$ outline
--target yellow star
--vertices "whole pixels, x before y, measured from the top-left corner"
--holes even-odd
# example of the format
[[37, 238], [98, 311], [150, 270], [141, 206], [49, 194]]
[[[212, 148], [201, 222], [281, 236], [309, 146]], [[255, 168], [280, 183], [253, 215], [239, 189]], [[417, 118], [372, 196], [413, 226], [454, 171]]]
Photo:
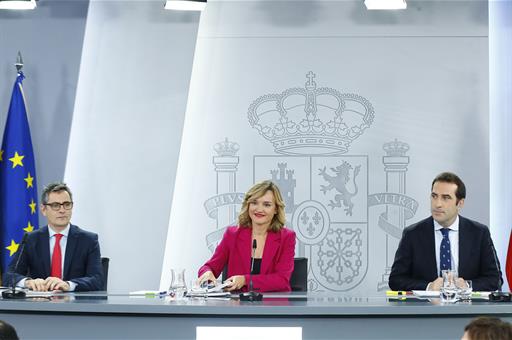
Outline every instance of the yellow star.
[[18, 250], [19, 244], [15, 243], [15, 241], [13, 240], [11, 240], [11, 245], [5, 248], [8, 249], [10, 252], [10, 256], [11, 256]]
[[22, 229], [27, 232], [32, 232], [34, 228], [31, 224], [29, 220], [27, 227]]
[[34, 214], [36, 211], [36, 204], [32, 198], [30, 205], [29, 203], [29, 207], [31, 208], [31, 214]]
[[25, 156], [19, 155], [16, 151], [15, 154], [12, 158], [9, 158], [9, 159], [13, 164], [12, 168], [14, 168], [19, 165], [19, 166], [23, 166], [23, 165], [22, 161]]
[[4, 150], [0, 150], [0, 161], [3, 161], [3, 156]]
[[33, 182], [34, 178], [32, 176], [31, 178], [30, 172], [29, 172], [27, 177], [23, 179], [25, 180], [27, 184], [27, 188], [32, 187], [33, 187]]

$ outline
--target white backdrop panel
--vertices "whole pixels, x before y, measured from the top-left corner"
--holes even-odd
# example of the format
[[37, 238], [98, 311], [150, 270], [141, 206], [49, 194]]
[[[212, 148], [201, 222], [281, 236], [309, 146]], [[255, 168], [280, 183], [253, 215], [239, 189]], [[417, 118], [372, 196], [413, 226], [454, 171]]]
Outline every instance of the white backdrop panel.
[[144, 289], [157, 289], [161, 266], [175, 172], [198, 24], [198, 15], [163, 10], [163, 4], [155, 1], [92, 1], [89, 8], [73, 119], [66, 165], [65, 178], [74, 193], [75, 204], [73, 223], [99, 234], [102, 255], [110, 257], [109, 290], [130, 291]]
[[[489, 173], [488, 162], [475, 162], [475, 157], [488, 160], [488, 102], [487, 37], [301, 37], [209, 37], [202, 22], [222, 24], [220, 18], [224, 12], [210, 8], [202, 18], [192, 77], [161, 279], [161, 289], [168, 288], [170, 268], [185, 267], [190, 280], [195, 277], [198, 267], [209, 257], [224, 227], [233, 221], [239, 208], [237, 193], [243, 193], [256, 180], [272, 177], [272, 169], [282, 190], [296, 196], [287, 206], [288, 226], [296, 230], [299, 242], [295, 254], [310, 257], [310, 289], [370, 294], [386, 289], [387, 277], [401, 231], [404, 226], [427, 216], [429, 212], [429, 193], [431, 180], [439, 172], [449, 170], [459, 173], [469, 186], [465, 216], [488, 222], [488, 185], [482, 185]], [[282, 98], [285, 104], [280, 113], [275, 105], [258, 105], [258, 112], [272, 110], [259, 118], [271, 127], [283, 114], [297, 124], [306, 117], [304, 96], [289, 96], [283, 92], [305, 92], [309, 88], [321, 124], [327, 124], [334, 99], [321, 93], [326, 87], [333, 95], [349, 93], [366, 98], [368, 111], [374, 110], [374, 119], [365, 131], [354, 138], [347, 150], [326, 156], [325, 144], [330, 136], [325, 129], [313, 136], [305, 132], [299, 136], [304, 140], [315, 138], [316, 144], [309, 148], [293, 149], [293, 155], [285, 155], [251, 126], [247, 113], [260, 96], [269, 95]], [[335, 194], [343, 192], [341, 187], [324, 194], [320, 187], [330, 182], [319, 171], [325, 166], [328, 175], [335, 176], [335, 166], [342, 168], [349, 163], [347, 193], [353, 205], [352, 216], [343, 202], [338, 208]], [[305, 212], [318, 213], [326, 228], [300, 224]], [[354, 106], [347, 99], [343, 119], [348, 124], [362, 117], [350, 111]], [[232, 143], [232, 155], [219, 153], [226, 138]], [[401, 174], [391, 171], [393, 161], [400, 163]], [[285, 171], [293, 170], [294, 188]], [[220, 164], [231, 167], [232, 172], [219, 171]], [[324, 264], [330, 260], [336, 265], [331, 269]], [[285, 174], [281, 181], [279, 169]]]

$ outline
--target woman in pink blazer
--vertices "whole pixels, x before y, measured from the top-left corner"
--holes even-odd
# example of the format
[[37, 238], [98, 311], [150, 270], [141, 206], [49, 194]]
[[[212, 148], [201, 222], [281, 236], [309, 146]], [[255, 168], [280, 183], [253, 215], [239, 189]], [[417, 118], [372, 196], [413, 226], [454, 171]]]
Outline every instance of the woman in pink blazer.
[[199, 270], [198, 274], [200, 283], [207, 281], [216, 282], [226, 265], [229, 285], [227, 291], [239, 290], [247, 292], [253, 252], [252, 245], [256, 239], [256, 248], [254, 252], [254, 265], [252, 273], [253, 289], [257, 292], [265, 292], [278, 291], [283, 292], [290, 291], [290, 277], [294, 268], [295, 232], [284, 227], [285, 219], [284, 202], [277, 186], [272, 181], [264, 181], [254, 185], [245, 195], [238, 221], [238, 226], [232, 226], [227, 228], [223, 237], [212, 257]]

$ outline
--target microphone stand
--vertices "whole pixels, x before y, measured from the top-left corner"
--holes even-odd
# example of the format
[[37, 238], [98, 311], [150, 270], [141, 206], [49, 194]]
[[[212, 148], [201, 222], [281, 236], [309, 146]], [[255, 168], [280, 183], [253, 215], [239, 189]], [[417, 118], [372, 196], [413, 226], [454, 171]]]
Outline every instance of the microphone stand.
[[15, 282], [17, 269], [21, 258], [22, 257], [28, 233], [24, 233], [20, 246], [21, 248], [16, 262], [14, 268], [12, 275], [12, 288], [8, 290], [3, 291], [2, 294], [2, 298], [5, 299], [21, 299], [26, 297], [26, 295], [25, 291], [21, 289], [17, 290], [16, 287], [16, 280]]
[[263, 297], [264, 296], [260, 293], [253, 291], [252, 270], [253, 272], [254, 261], [255, 251], [257, 247], [257, 243], [256, 239], [254, 239], [252, 245], [252, 256], [251, 267], [249, 275], [249, 291], [246, 293], [240, 293], [239, 297], [241, 302], [242, 301], [248, 301], [252, 302], [257, 301], [262, 301]]

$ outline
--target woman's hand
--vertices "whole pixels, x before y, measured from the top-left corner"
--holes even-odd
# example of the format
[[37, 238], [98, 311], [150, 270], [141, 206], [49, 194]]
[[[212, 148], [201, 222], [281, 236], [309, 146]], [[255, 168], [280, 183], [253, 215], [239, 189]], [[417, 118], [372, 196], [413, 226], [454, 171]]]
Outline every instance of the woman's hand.
[[215, 285], [217, 285], [217, 281], [212, 271], [208, 271], [204, 273], [198, 278], [198, 285], [201, 286], [201, 284], [211, 282]]
[[226, 289], [227, 291], [231, 291], [240, 290], [245, 284], [245, 276], [241, 275], [237, 275], [229, 278], [225, 281], [229, 281], [232, 283]]

